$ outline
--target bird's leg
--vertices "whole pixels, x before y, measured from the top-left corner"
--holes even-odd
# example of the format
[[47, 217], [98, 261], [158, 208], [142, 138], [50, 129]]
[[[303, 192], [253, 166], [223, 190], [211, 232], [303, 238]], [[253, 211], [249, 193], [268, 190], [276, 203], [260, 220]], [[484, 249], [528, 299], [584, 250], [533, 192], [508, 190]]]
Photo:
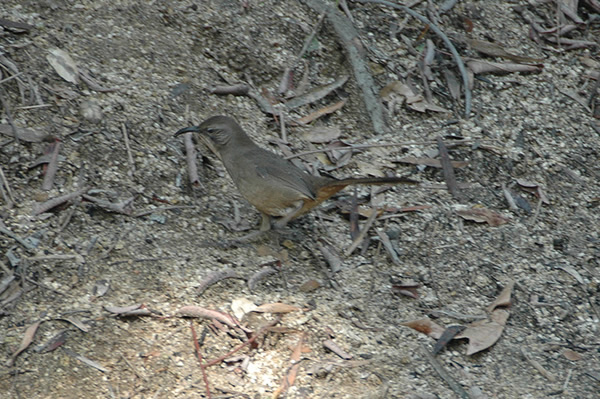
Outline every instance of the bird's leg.
[[299, 212], [303, 209], [304, 205], [304, 201], [298, 201], [298, 202], [295, 207], [290, 210], [287, 214], [278, 219], [272, 224], [275, 229], [279, 229], [285, 227], [289, 221], [293, 219], [298, 216]]
[[271, 229], [271, 216], [261, 212], [262, 220], [261, 219], [261, 224], [259, 230], [259, 231], [264, 232], [265, 232]]
[[261, 236], [265, 233], [271, 230], [271, 216], [263, 213], [261, 213], [262, 218], [261, 223], [259, 229], [251, 232], [241, 237], [236, 238], [229, 241], [225, 243], [225, 247], [234, 247], [245, 244], [252, 240]]

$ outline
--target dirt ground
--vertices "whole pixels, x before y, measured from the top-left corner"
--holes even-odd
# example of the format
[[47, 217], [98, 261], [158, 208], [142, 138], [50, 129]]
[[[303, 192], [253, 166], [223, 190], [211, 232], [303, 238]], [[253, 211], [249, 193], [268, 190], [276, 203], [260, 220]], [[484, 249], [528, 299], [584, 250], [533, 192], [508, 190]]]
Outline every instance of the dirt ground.
[[[489, 74], [473, 81], [473, 113], [465, 120], [463, 102], [452, 102], [443, 70], [457, 71], [446, 47], [423, 23], [380, 5], [347, 2], [378, 89], [394, 81], [410, 82], [419, 94], [424, 90], [418, 66], [428, 38], [436, 45], [431, 88], [434, 103], [453, 112], [417, 112], [400, 103], [386, 107], [387, 132], [375, 134], [346, 54], [327, 18], [316, 31], [315, 40], [294, 68], [294, 89], [319, 87], [347, 75], [348, 83], [325, 98], [293, 110], [285, 115], [288, 148], [297, 153], [326, 146], [306, 140], [316, 129], [339, 128], [343, 142], [357, 144], [405, 143], [356, 151], [346, 165], [328, 172], [337, 177], [389, 173], [419, 180], [420, 186], [390, 188], [375, 196], [369, 188], [357, 188], [358, 198], [378, 202], [381, 213], [366, 236], [371, 238], [350, 255], [344, 254], [352, 242], [349, 222], [340, 205], [352, 202], [350, 189], [280, 231], [234, 248], [222, 244], [253, 229], [259, 213], [240, 196], [219, 160], [198, 142], [199, 185], [190, 185], [183, 140], [172, 133], [216, 114], [232, 115], [260, 145], [279, 153], [280, 119], [264, 113], [250, 96], [211, 95], [211, 87], [244, 82], [275, 97], [286, 68], [293, 64], [320, 17], [302, 1], [122, 1], [4, 0], [0, 5], [0, 18], [32, 25], [24, 31], [6, 27], [0, 34], [2, 79], [15, 75], [6, 60], [18, 68], [18, 77], [0, 83], [3, 110], [0, 123], [28, 129], [51, 138], [15, 141], [10, 129], [0, 137], [0, 164], [5, 177], [1, 202], [0, 267], [0, 398], [199, 398], [207, 394], [194, 347], [190, 322], [203, 343], [199, 349], [206, 362], [224, 355], [248, 338], [239, 328], [211, 325], [210, 320], [178, 317], [178, 310], [189, 305], [236, 315], [243, 306], [279, 303], [298, 306], [252, 343], [206, 371], [212, 395], [219, 398], [270, 398], [291, 370], [298, 373], [285, 398], [453, 398], [461, 395], [447, 381], [454, 381], [473, 398], [593, 398], [600, 392], [599, 148], [600, 130], [587, 101], [594, 92], [600, 58], [597, 45], [571, 50], [531, 39], [529, 23], [513, 8], [523, 1], [462, 1], [438, 18], [439, 27], [448, 35], [497, 42], [512, 53], [543, 59], [541, 73]], [[467, 325], [486, 316], [486, 307], [514, 280], [509, 317], [498, 341], [486, 350], [467, 356], [467, 340], [454, 340], [435, 357], [450, 377], [442, 379], [425, 353], [436, 341], [401, 324], [428, 317], [441, 326]], [[452, 159], [469, 162], [455, 171], [461, 198], [449, 194], [441, 169], [397, 162], [402, 157], [437, 157], [437, 136], [443, 137]], [[96, 84], [66, 82], [46, 59], [52, 49], [64, 50]], [[564, 37], [600, 42], [600, 25], [582, 0], [576, 12], [585, 22]], [[198, 292], [200, 282], [222, 270], [249, 277], [275, 261], [276, 272], [250, 286], [240, 279], [224, 279]], [[36, 216], [35, 211], [43, 202], [87, 187], [89, 196], [123, 206], [124, 212], [111, 212], [104, 203], [79, 197]], [[491, 210], [509, 221], [498, 226], [466, 220], [455, 212], [461, 207]], [[58, 169], [51, 190], [42, 190], [48, 149], [60, 138]], [[556, 4], [523, 5], [546, 29], [556, 25]], [[302, 128], [290, 122], [346, 98], [343, 108]], [[250, 312], [240, 322], [254, 332], [277, 319], [275, 314]], [[107, 309], [143, 304], [150, 315], [119, 317]], [[418, 299], [393, 293], [398, 282], [418, 284]], [[460, 56], [508, 62], [481, 54], [456, 40]], [[12, 355], [41, 320], [30, 345], [11, 362]], [[301, 157], [311, 165], [323, 164], [321, 153]], [[328, 262], [320, 248], [324, 245], [342, 262]], [[381, 236], [389, 238], [397, 260], [383, 247]], [[48, 344], [56, 335], [63, 338], [58, 349]], [[342, 349], [339, 354], [325, 347], [329, 340]], [[426, 2], [413, 8], [429, 16]], [[512, 192], [516, 207], [511, 207], [504, 190]]]

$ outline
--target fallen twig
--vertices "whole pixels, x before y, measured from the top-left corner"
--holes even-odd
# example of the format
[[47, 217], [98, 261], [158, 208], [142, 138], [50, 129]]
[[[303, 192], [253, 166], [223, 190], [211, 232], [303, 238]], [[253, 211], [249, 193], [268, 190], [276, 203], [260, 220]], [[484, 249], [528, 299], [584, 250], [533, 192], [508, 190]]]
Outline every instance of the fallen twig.
[[227, 279], [244, 279], [235, 271], [237, 270], [229, 269], [224, 270], [212, 273], [203, 280], [202, 280], [197, 288], [198, 295], [202, 295], [207, 288], [212, 285], [222, 280]]
[[438, 374], [450, 387], [459, 397], [463, 399], [467, 399], [471, 398], [467, 391], [450, 375], [430, 352], [425, 347], [421, 345], [421, 348], [423, 353], [431, 365]]
[[365, 223], [360, 233], [354, 240], [348, 249], [344, 253], [345, 256], [349, 256], [361, 243], [365, 237], [376, 218], [378, 213], [376, 209], [373, 209], [373, 211]]
[[58, 167], [58, 156], [61, 144], [60, 140], [56, 139], [52, 145], [52, 153], [49, 161], [47, 165], [42, 185], [42, 190], [47, 191], [51, 190], [53, 185], [54, 180]]
[[36, 208], [33, 213], [34, 216], [46, 212], [59, 205], [66, 202], [71, 200], [86, 193], [89, 189], [88, 187], [84, 187], [74, 192], [50, 199], [39, 205]]
[[193, 320], [190, 320], [190, 327], [192, 332], [192, 336], [194, 344], [194, 348], [199, 362], [205, 386], [207, 397], [210, 399], [211, 397], [210, 387], [206, 371], [206, 367], [203, 363], [203, 358], [200, 350], [200, 346], [194, 326]]
[[339, 13], [327, 3], [316, 0], [304, 0], [307, 5], [312, 9], [320, 13], [325, 13], [329, 22], [331, 23], [342, 45], [345, 49], [350, 63], [351, 63], [356, 81], [361, 90], [364, 104], [366, 109], [369, 114], [375, 133], [380, 134], [385, 132], [385, 123], [383, 115], [383, 108], [372, 76], [364, 59], [365, 49], [361, 42], [357, 31], [350, 20], [345, 16]]
[[525, 359], [526, 360], [542, 375], [551, 382], [555, 382], [556, 378], [553, 374], [548, 371], [528, 353], [524, 347], [521, 347], [521, 353]]
[[1, 178], [0, 190], [6, 203], [8, 208], [12, 208], [14, 204], [14, 199], [8, 180], [7, 180], [5, 175], [1, 166], [0, 167], [0, 180]]
[[454, 171], [447, 149], [441, 137], [437, 136], [437, 141], [441, 164], [444, 177], [446, 183], [449, 191], [454, 198], [460, 200], [462, 196], [459, 190]]
[[135, 165], [132, 154], [130, 146], [129, 139], [126, 126], [125, 123], [122, 123], [122, 130], [126, 149], [128, 158], [128, 161], [130, 168], [128, 172], [129, 177], [133, 177], [133, 176], [135, 172]]
[[194, 145], [192, 138], [192, 132], [184, 134], [184, 141], [186, 152], [186, 157], [188, 172], [189, 181], [192, 186], [199, 186], [200, 182], [198, 175], [197, 167], [196, 162], [196, 156], [197, 152]]

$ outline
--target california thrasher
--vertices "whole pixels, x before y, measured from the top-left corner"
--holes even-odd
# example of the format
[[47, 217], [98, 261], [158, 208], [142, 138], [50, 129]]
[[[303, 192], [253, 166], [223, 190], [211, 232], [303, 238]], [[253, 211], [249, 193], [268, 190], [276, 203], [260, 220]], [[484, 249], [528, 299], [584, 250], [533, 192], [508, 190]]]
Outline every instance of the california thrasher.
[[189, 132], [201, 133], [201, 137], [210, 149], [220, 158], [233, 181], [242, 195], [261, 212], [263, 217], [260, 231], [268, 231], [271, 227], [271, 217], [279, 217], [275, 223], [275, 227], [283, 227], [287, 222], [304, 214], [347, 186], [357, 184], [382, 184], [417, 183], [409, 179], [401, 177], [349, 178], [338, 180], [333, 178], [314, 176], [306, 173], [280, 156], [256, 145], [233, 118], [225, 116], [213, 116], [198, 126], [183, 128], [176, 132], [175, 136]]

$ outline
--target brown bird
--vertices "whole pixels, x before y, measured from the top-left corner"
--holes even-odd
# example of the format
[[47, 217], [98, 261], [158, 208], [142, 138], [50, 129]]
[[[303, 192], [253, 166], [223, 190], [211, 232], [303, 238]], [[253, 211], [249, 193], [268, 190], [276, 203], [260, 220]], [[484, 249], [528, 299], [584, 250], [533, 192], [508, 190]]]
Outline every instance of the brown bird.
[[200, 133], [203, 140], [211, 150], [220, 158], [233, 181], [242, 195], [261, 212], [263, 217], [260, 231], [268, 231], [271, 227], [271, 217], [279, 218], [274, 224], [275, 228], [283, 227], [287, 222], [304, 214], [347, 186], [357, 184], [395, 184], [404, 183], [413, 184], [417, 182], [401, 177], [347, 178], [339, 180], [334, 178], [314, 176], [306, 173], [280, 156], [257, 146], [234, 119], [226, 116], [213, 116], [198, 126], [183, 128], [176, 132], [175, 136], [189, 132]]

